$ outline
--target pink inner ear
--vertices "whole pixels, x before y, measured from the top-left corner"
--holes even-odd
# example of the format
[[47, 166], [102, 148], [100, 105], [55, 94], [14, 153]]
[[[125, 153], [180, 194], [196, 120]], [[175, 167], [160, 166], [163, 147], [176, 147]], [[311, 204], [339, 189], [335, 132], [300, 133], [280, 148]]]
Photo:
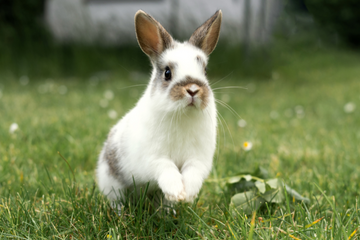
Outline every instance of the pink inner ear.
[[160, 52], [160, 37], [159, 35], [157, 26], [153, 23], [143, 17], [142, 16], [141, 20], [139, 19], [138, 29], [138, 33], [139, 43], [140, 43], [142, 48], [146, 54], [151, 55], [154, 53], [156, 54], [156, 53]]

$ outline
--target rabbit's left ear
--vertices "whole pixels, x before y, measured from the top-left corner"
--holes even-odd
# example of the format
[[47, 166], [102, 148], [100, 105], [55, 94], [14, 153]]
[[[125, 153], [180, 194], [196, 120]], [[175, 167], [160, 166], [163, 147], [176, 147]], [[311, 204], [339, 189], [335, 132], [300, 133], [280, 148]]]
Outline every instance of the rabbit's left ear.
[[171, 47], [173, 43], [173, 40], [170, 34], [163, 28], [161, 24], [148, 14], [141, 10], [139, 10], [135, 15], [135, 26], [137, 39], [140, 46], [144, 53], [146, 53], [150, 58], [154, 58], [159, 57], [162, 52], [166, 49]]
[[189, 40], [189, 44], [190, 43], [197, 47], [201, 49], [208, 55], [212, 54], [211, 53], [215, 48], [219, 38], [221, 23], [222, 18], [222, 14], [221, 10], [219, 10], [211, 17], [201, 26], [197, 29], [195, 31], [192, 35]]

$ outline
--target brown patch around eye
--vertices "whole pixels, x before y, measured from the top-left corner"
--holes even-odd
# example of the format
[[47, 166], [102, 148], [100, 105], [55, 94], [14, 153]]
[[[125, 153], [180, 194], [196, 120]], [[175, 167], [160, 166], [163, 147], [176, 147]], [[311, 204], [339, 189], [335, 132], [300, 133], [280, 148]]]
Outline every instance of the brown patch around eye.
[[170, 80], [166, 80], [164, 76], [164, 74], [167, 66], [168, 68], [169, 66], [171, 73], [173, 79], [174, 75], [174, 72], [176, 67], [176, 63], [172, 62], [170, 62], [164, 67], [158, 67], [158, 78], [160, 79], [163, 89], [165, 89], [170, 85], [171, 79]]

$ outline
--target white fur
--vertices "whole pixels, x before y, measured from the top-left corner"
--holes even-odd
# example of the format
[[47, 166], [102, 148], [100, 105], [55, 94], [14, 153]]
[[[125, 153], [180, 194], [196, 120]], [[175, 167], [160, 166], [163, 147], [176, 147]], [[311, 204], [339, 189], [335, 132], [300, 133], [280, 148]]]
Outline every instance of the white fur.
[[[207, 63], [207, 57], [203, 51], [186, 42], [182, 43], [175, 42], [175, 48], [165, 50], [158, 61], [165, 65], [169, 62], [175, 63], [176, 67], [172, 74], [172, 79], [169, 86], [164, 90], [156, 77], [158, 74], [154, 63], [154, 68], [150, 83], [143, 95], [134, 108], [123, 117], [111, 130], [115, 134], [110, 134], [100, 155], [98, 163], [97, 176], [100, 189], [111, 200], [116, 200], [124, 190], [132, 187], [134, 178], [137, 187], [146, 185], [150, 181], [150, 191], [160, 188], [164, 194], [166, 199], [172, 201], [180, 201], [184, 200], [190, 202], [197, 196], [204, 180], [208, 175], [211, 169], [213, 156], [216, 146], [216, 108], [213, 94], [209, 87], [209, 102], [205, 109], [200, 109], [201, 99], [195, 98], [195, 107], [189, 107], [190, 95], [178, 101], [170, 99], [170, 90], [173, 85], [188, 76], [195, 78], [208, 84], [204, 71], [203, 65], [195, 58], [199, 56]], [[118, 159], [117, 163], [121, 170], [122, 176], [120, 180], [109, 174], [109, 167], [104, 155], [106, 144], [116, 145]]]

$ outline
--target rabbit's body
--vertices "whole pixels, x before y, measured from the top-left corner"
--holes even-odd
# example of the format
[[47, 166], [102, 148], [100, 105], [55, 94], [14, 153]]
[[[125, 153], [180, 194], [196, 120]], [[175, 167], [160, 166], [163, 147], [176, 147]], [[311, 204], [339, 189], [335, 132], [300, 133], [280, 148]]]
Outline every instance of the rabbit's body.
[[[192, 201], [198, 193], [204, 180], [209, 174], [216, 145], [216, 128], [217, 124], [215, 100], [205, 75], [205, 68], [208, 58], [205, 51], [188, 42], [179, 43], [171, 39], [166, 39], [162, 42], [169, 45], [161, 51], [153, 49], [159, 45], [158, 41], [150, 50], [146, 49], [151, 43], [144, 43], [141, 36], [143, 29], [137, 30], [138, 40], [144, 52], [148, 54], [152, 60], [153, 70], [150, 82], [145, 92], [134, 108], [123, 117], [111, 130], [99, 158], [97, 173], [99, 187], [110, 200], [115, 200], [120, 197], [125, 190], [133, 187], [133, 180], [140, 188], [150, 182], [148, 192], [160, 188], [165, 195], [166, 199], [172, 201]], [[147, 14], [141, 12], [140, 21], [145, 21], [144, 26], [149, 22], [159, 24]]]

